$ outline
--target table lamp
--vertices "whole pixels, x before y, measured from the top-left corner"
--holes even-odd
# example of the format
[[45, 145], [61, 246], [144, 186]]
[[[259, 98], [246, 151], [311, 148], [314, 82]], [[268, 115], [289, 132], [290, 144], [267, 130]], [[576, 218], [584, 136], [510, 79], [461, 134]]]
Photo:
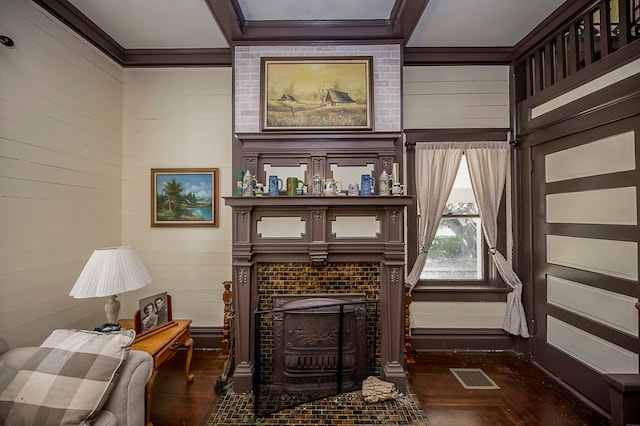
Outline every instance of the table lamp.
[[110, 297], [105, 306], [105, 310], [108, 323], [115, 323], [119, 317], [120, 303], [117, 299], [118, 294], [142, 288], [152, 282], [151, 276], [136, 252], [132, 247], [123, 246], [97, 249], [93, 252], [69, 294], [75, 298]]

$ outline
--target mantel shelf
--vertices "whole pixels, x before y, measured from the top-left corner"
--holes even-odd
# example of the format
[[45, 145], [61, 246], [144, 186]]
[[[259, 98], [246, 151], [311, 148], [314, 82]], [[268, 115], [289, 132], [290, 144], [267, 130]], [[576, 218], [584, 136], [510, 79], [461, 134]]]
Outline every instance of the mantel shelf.
[[251, 133], [237, 133], [236, 136], [240, 141], [263, 141], [267, 140], [290, 141], [308, 140], [315, 141], [329, 141], [336, 140], [341, 141], [348, 140], [361, 141], [363, 140], [368, 142], [378, 140], [393, 140], [401, 137], [401, 132], [385, 132], [363, 131], [356, 131], [350, 132], [340, 131], [330, 132], [326, 131], [320, 132], [309, 132], [293, 131], [291, 132], [273, 132]]
[[281, 196], [276, 197], [270, 196], [257, 197], [253, 196], [249, 197], [224, 197], [226, 205], [234, 207], [245, 207], [249, 206], [258, 207], [303, 207], [344, 206], [377, 207], [408, 206], [413, 204], [414, 197], [410, 196], [385, 196], [373, 195], [371, 196]]

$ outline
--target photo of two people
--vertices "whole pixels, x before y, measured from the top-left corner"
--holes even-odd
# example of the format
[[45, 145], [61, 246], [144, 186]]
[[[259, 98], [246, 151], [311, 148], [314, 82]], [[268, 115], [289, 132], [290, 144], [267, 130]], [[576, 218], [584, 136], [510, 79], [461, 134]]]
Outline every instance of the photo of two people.
[[165, 292], [156, 295], [141, 299], [139, 302], [139, 307], [141, 315], [141, 326], [142, 332], [148, 331], [153, 328], [166, 323], [169, 321], [168, 312], [167, 293]]

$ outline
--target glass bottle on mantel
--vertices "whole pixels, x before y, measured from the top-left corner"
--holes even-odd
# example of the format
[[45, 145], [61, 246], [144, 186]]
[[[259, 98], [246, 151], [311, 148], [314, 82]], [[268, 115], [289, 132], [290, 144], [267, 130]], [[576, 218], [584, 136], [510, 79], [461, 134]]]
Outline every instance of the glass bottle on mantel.
[[390, 175], [385, 171], [387, 170], [383, 170], [379, 178], [379, 195], [387, 196], [391, 194], [391, 179]]

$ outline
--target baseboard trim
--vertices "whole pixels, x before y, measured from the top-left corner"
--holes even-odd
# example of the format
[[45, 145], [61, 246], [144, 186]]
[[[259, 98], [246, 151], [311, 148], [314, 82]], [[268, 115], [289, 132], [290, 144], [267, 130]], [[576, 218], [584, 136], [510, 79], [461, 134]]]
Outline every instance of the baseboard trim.
[[416, 351], [512, 351], [517, 352], [516, 340], [500, 329], [446, 329], [424, 328], [413, 328], [411, 336], [412, 347]]
[[219, 326], [191, 326], [191, 336], [194, 341], [194, 349], [220, 349], [222, 340], [223, 327]]
[[[455, 329], [413, 328], [411, 338], [414, 351], [502, 351], [507, 350], [518, 352], [515, 339], [500, 329]], [[222, 335], [223, 330], [221, 326], [191, 326], [191, 336], [194, 340], [194, 349], [221, 349]]]

